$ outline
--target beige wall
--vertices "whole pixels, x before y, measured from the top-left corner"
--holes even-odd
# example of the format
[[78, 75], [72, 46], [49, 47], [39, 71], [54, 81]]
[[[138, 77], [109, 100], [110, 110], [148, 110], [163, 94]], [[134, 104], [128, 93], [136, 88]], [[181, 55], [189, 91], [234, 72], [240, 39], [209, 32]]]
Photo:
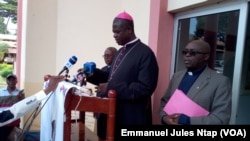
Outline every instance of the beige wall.
[[[102, 56], [104, 51], [107, 46], [114, 46], [119, 48], [113, 38], [112, 29], [112, 20], [118, 13], [125, 10], [133, 16], [135, 24], [135, 31], [137, 35], [143, 42], [148, 43], [150, 0], [137, 1], [131, 0], [111, 0], [107, 1], [93, 0], [74, 0], [74, 2], [71, 0], [58, 1], [54, 0], [27, 0], [29, 1], [23, 0], [22, 12], [22, 38], [20, 68], [21, 85], [20, 86], [24, 88], [27, 96], [31, 95], [41, 89], [43, 85], [43, 76], [46, 74], [58, 74], [67, 60], [73, 55], [78, 56], [78, 62], [71, 68], [70, 73], [71, 77], [75, 73], [77, 69], [82, 67], [83, 63], [89, 61], [93, 61], [97, 63], [97, 67], [101, 67], [105, 65]], [[39, 126], [40, 118], [37, 118], [32, 129], [38, 130]], [[138, 6], [140, 6], [140, 10], [138, 10]]]

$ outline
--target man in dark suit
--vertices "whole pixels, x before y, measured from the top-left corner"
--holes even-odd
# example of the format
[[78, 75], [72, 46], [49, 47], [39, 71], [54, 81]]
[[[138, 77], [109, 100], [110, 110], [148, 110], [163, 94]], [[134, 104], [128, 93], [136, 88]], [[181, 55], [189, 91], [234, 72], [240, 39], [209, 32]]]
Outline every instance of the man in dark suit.
[[[230, 79], [219, 73], [209, 68], [207, 63], [210, 55], [210, 47], [208, 43], [202, 40], [194, 40], [187, 45], [183, 51], [184, 62], [187, 69], [179, 72], [175, 73], [164, 95], [161, 99], [160, 116], [163, 124], [182, 124], [186, 125], [205, 124], [229, 124], [231, 113], [231, 107], [232, 91]], [[180, 90], [188, 96], [191, 100], [199, 105], [208, 111], [209, 113], [208, 115], [193, 117], [188, 116], [182, 113], [167, 114], [164, 110], [166, 104], [176, 89]], [[183, 102], [178, 104], [184, 104]]]
[[[105, 72], [109, 73], [111, 68], [111, 65], [117, 52], [117, 49], [114, 47], [109, 47], [104, 51], [104, 55], [103, 56], [106, 66], [102, 67], [101, 70]], [[96, 87], [97, 91], [96, 89], [97, 95], [99, 97], [104, 97], [106, 96], [102, 94], [104, 93], [99, 92], [98, 87]]]
[[[96, 113], [94, 115], [97, 120], [97, 134], [99, 138], [99, 141], [104, 141], [106, 138], [107, 119], [107, 115], [106, 114], [102, 114]], [[108, 47], [104, 52], [104, 53], [103, 57], [106, 64], [101, 70], [108, 73], [110, 72], [111, 65], [117, 52], [117, 49], [114, 47]], [[97, 86], [96, 88], [96, 96], [99, 97], [105, 97], [105, 93], [100, 92], [99, 88]], [[97, 82], [96, 85], [99, 85]], [[107, 105], [102, 105], [105, 106]], [[89, 81], [91, 81], [90, 79]]]
[[[116, 40], [117, 44], [122, 46], [119, 50], [111, 66], [111, 69], [109, 75], [104, 75], [100, 70], [96, 70], [92, 76], [92, 77], [101, 81], [107, 82], [98, 86], [99, 90], [107, 95], [108, 90], [114, 90], [117, 92], [116, 111], [116, 117], [115, 122], [116, 130], [116, 137], [120, 136], [120, 128], [126, 125], [152, 125], [152, 112], [151, 97], [156, 88], [158, 79], [158, 64], [154, 52], [135, 35], [134, 30], [134, 25], [133, 18], [126, 12], [122, 12], [115, 17], [113, 21], [113, 36]], [[91, 77], [87, 77], [87, 80]], [[116, 141], [119, 138], [115, 138]]]

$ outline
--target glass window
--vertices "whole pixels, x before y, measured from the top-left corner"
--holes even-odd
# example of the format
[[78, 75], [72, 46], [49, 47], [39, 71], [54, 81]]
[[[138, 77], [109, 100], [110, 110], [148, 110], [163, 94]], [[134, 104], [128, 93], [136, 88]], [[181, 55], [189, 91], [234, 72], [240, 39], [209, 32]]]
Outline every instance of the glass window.
[[216, 70], [218, 73], [222, 73], [232, 79], [233, 77], [234, 61], [236, 46], [238, 26], [239, 16], [239, 10], [232, 11], [220, 13], [194, 17], [184, 19], [180, 19], [178, 23], [177, 45], [176, 58], [175, 71], [181, 70], [185, 68], [182, 58], [182, 51], [188, 43], [192, 40], [199, 39], [207, 41], [211, 47], [211, 52], [210, 56], [209, 65], [212, 69]]

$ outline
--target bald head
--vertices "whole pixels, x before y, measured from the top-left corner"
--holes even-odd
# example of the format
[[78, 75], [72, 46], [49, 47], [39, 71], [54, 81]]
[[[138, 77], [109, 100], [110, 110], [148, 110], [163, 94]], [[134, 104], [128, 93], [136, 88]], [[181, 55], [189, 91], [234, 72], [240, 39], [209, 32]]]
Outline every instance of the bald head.
[[190, 44], [194, 44], [199, 47], [200, 51], [208, 53], [210, 53], [210, 46], [206, 41], [202, 40], [194, 40], [189, 43]]
[[110, 50], [108, 51], [112, 52], [112, 54], [115, 54], [117, 51], [118, 50], [114, 47], [108, 47], [108, 49], [107, 47], [105, 51]]

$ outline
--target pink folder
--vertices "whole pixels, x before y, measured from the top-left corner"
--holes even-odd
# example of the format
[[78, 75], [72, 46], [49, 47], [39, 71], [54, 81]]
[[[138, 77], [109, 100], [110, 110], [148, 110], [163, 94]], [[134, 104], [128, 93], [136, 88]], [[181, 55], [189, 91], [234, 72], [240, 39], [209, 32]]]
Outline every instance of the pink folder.
[[205, 109], [193, 101], [185, 94], [180, 90], [178, 89], [176, 89], [174, 93], [171, 97], [168, 102], [165, 106], [163, 110], [168, 114], [170, 114], [179, 113], [184, 114], [190, 117], [206, 116], [210, 113]]

